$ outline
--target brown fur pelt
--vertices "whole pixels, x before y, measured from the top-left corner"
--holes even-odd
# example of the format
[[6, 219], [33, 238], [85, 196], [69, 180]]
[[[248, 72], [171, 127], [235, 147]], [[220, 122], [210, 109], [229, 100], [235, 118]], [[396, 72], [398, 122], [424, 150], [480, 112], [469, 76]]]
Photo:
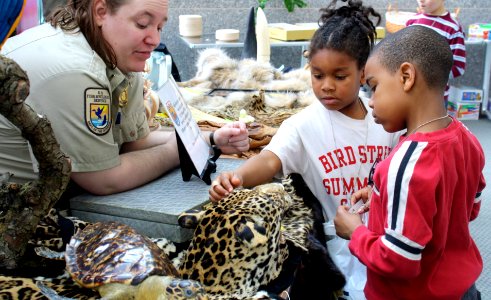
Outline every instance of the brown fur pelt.
[[[181, 87], [212, 89], [218, 88], [227, 89], [239, 89], [255, 90], [251, 92], [241, 91], [231, 91], [225, 96], [212, 96], [194, 93], [183, 93], [189, 105], [207, 113], [227, 119], [237, 120], [242, 108], [258, 122], [278, 128], [282, 121], [312, 103], [316, 99], [311, 87], [310, 71], [302, 68], [286, 73], [282, 73], [268, 63], [260, 63], [252, 59], [236, 60], [231, 58], [222, 50], [218, 48], [209, 48], [200, 52], [196, 65], [198, 74], [189, 81], [180, 83]], [[264, 92], [266, 91], [288, 91], [286, 92]]]

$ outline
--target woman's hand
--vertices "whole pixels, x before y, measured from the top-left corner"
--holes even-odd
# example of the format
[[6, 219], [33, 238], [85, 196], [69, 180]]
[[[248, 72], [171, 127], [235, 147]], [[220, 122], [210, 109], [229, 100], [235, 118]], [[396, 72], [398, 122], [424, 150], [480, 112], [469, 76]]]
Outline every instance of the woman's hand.
[[249, 150], [249, 142], [248, 131], [244, 122], [237, 122], [229, 123], [218, 129], [214, 133], [214, 139], [215, 143], [220, 149], [224, 154], [234, 154], [243, 152]]

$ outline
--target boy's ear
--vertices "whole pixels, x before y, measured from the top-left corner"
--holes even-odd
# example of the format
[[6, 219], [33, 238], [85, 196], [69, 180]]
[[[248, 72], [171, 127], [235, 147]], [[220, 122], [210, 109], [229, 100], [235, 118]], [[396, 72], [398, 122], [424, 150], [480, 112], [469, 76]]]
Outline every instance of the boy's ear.
[[96, 0], [93, 2], [93, 6], [92, 8], [95, 21], [98, 26], [102, 26], [102, 23], [108, 11], [107, 5], [105, 0]]
[[400, 81], [403, 86], [404, 91], [406, 92], [410, 91], [413, 87], [416, 79], [416, 70], [414, 65], [410, 63], [406, 62], [405, 62], [403, 63], [402, 63], [399, 69], [400, 73]]

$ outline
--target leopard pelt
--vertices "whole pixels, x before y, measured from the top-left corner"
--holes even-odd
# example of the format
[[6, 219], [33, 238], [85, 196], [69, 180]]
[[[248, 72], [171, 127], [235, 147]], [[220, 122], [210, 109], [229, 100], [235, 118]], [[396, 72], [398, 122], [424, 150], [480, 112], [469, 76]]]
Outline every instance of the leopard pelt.
[[[304, 107], [297, 102], [293, 102], [287, 107], [273, 107], [265, 104], [266, 100], [269, 96], [263, 91], [259, 91], [256, 93], [249, 93], [237, 92], [228, 96], [232, 98], [236, 96], [243, 97], [248, 99], [245, 103], [238, 105], [236, 101], [223, 101], [219, 99], [220, 97], [211, 97], [218, 100], [225, 104], [215, 107], [204, 107], [196, 106], [201, 109], [209, 114], [225, 119], [236, 120], [240, 114], [240, 110], [244, 109], [248, 114], [254, 117], [255, 121], [272, 127], [279, 127], [283, 121], [303, 109]], [[291, 98], [293, 94], [275, 94], [274, 97], [278, 99], [283, 98]], [[286, 103], [290, 101], [288, 100], [278, 102]]]
[[190, 228], [195, 227], [194, 235], [183, 261], [179, 269], [183, 277], [200, 281], [212, 299], [247, 299], [254, 295], [260, 287], [270, 282], [279, 275], [283, 263], [288, 256], [287, 240], [305, 251], [307, 235], [312, 228], [313, 223], [311, 210], [305, 206], [301, 198], [296, 196], [289, 177], [280, 183], [271, 183], [258, 186], [252, 189], [237, 189], [220, 202], [207, 205], [203, 211], [189, 211], [179, 216], [179, 222], [181, 226]]
[[74, 217], [69, 216], [65, 217], [60, 216], [55, 209], [50, 209], [47, 215], [41, 219], [36, 228], [34, 236], [29, 240], [29, 244], [34, 247], [41, 246], [47, 247], [55, 251], [64, 251], [65, 244], [63, 240], [61, 230], [60, 219], [64, 219], [61, 222], [64, 222], [65, 229], [70, 231], [72, 235], [79, 231], [84, 229], [89, 223]]
[[60, 297], [67, 297], [65, 299], [73, 299], [86, 300], [99, 299], [100, 297], [96, 291], [83, 288], [75, 284], [71, 278], [67, 275], [59, 278], [54, 278], [50, 279], [46, 278], [27, 278], [15, 276], [6, 276], [0, 275], [0, 299], [25, 300], [23, 299], [42, 300], [48, 299], [41, 291], [37, 283], [40, 282], [47, 287], [58, 293]]
[[[269, 126], [278, 127], [282, 121], [317, 100], [312, 89], [310, 71], [302, 68], [285, 73], [280, 72], [270, 64], [248, 59], [236, 60], [230, 57], [223, 49], [215, 48], [209, 48], [200, 52], [196, 65], [197, 69], [196, 76], [189, 81], [179, 83], [180, 87], [191, 88], [191, 92], [186, 92], [186, 89], [182, 89], [183, 95], [187, 103], [197, 109], [217, 117], [233, 120], [239, 119], [239, 112], [243, 109], [258, 122]], [[193, 92], [192, 89], [228, 89], [228, 93], [211, 95]]]

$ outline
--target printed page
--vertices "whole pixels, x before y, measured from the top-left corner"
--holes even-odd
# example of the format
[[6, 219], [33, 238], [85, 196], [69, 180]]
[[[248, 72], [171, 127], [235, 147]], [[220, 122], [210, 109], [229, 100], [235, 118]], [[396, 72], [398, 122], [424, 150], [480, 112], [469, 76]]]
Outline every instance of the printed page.
[[210, 154], [210, 147], [201, 135], [201, 131], [194, 119], [193, 119], [191, 111], [185, 101], [179, 90], [179, 88], [171, 76], [158, 90], [158, 95], [162, 104], [165, 108], [168, 115], [171, 119], [177, 132], [183, 143], [198, 173], [201, 175], [203, 172]]

